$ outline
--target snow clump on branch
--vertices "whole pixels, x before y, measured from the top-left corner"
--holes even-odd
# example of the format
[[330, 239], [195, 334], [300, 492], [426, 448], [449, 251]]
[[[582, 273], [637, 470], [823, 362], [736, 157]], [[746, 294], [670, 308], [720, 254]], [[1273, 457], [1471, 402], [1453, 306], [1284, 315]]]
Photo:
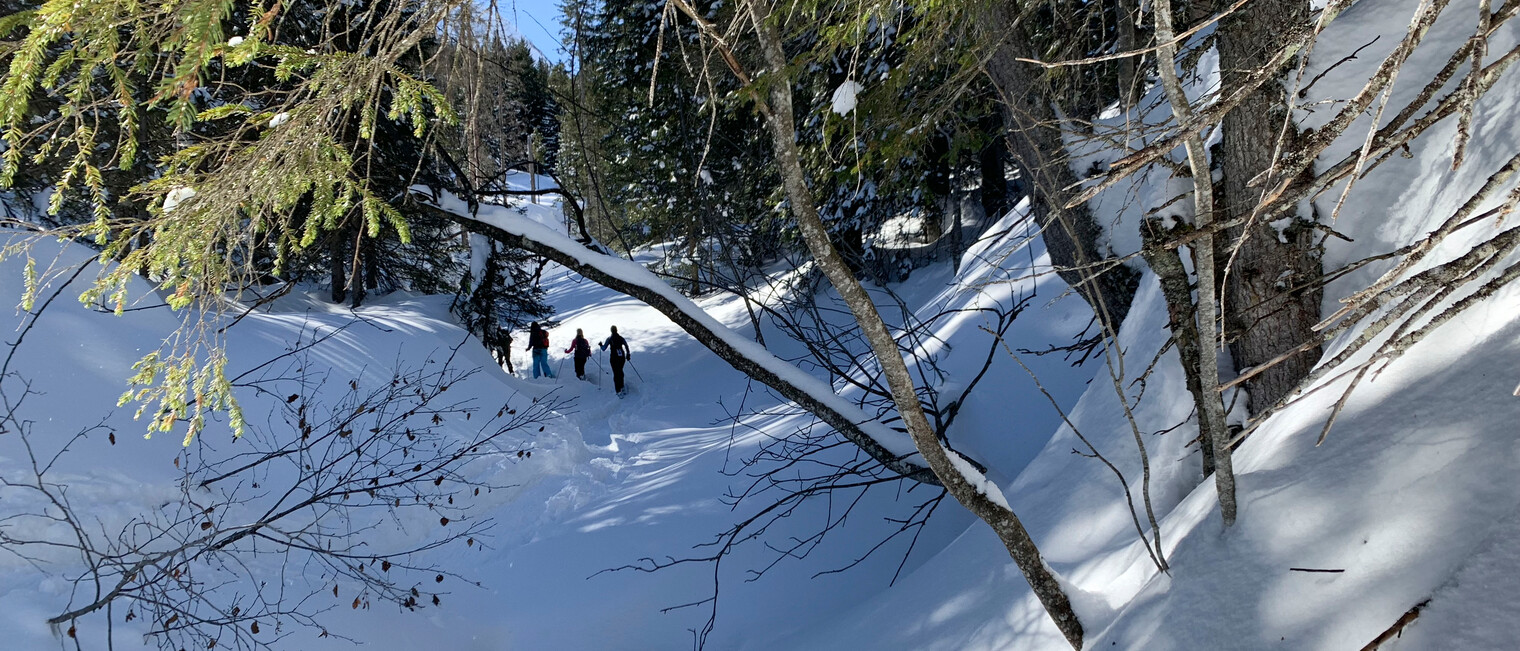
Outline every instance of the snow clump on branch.
[[832, 98], [832, 111], [842, 116], [847, 115], [853, 111], [857, 104], [857, 96], [864, 88], [861, 84], [853, 80], [846, 80], [834, 92]]
[[187, 187], [178, 187], [168, 192], [163, 203], [163, 212], [167, 213], [173, 210], [179, 205], [192, 198], [197, 194], [193, 188]]

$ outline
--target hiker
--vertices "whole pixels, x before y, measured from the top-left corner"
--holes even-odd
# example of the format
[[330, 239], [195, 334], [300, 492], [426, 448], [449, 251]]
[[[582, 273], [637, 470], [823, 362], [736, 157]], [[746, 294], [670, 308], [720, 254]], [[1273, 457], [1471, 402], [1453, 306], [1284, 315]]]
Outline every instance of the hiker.
[[588, 340], [586, 340], [581, 329], [577, 329], [575, 337], [570, 347], [565, 350], [565, 353], [574, 353], [574, 368], [577, 378], [581, 380], [585, 380], [585, 369], [586, 361], [592, 354]]
[[510, 353], [512, 338], [508, 330], [498, 325], [487, 330], [482, 338], [484, 344], [490, 352], [498, 365], [505, 365], [509, 373], [515, 373]]
[[530, 322], [529, 349], [532, 355], [532, 374], [535, 379], [542, 375], [550, 378], [554, 377], [548, 361], [548, 352], [549, 344], [547, 331], [541, 328], [537, 322]]
[[599, 345], [602, 350], [606, 350], [611, 346], [611, 363], [615, 390], [620, 396], [625, 394], [623, 365], [631, 359], [631, 352], [626, 341], [618, 333], [616, 326], [611, 326], [611, 335]]

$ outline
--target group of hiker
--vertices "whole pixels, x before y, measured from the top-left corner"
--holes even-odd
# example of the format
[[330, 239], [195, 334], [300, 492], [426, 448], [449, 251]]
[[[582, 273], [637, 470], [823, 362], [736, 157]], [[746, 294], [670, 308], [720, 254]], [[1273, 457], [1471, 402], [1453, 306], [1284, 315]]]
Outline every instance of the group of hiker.
[[[610, 336], [599, 344], [601, 350], [610, 350], [610, 358], [615, 390], [620, 395], [625, 393], [624, 366], [631, 358], [631, 351], [625, 339], [619, 334], [616, 326], [611, 326]], [[532, 377], [537, 378], [543, 376], [551, 378], [555, 377], [548, 360], [549, 341], [547, 331], [536, 322], [531, 322], [530, 327], [529, 345], [528, 349], [532, 355]], [[585, 380], [585, 363], [593, 354], [590, 342], [586, 339], [582, 330], [577, 328], [575, 337], [570, 346], [564, 352], [573, 354], [575, 372], [578, 379]]]

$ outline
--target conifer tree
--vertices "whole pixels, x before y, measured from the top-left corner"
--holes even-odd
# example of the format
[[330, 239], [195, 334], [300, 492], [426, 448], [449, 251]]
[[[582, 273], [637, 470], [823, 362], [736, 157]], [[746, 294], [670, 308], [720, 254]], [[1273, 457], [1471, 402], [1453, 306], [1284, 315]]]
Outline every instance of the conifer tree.
[[226, 362], [217, 331], [204, 320], [264, 280], [330, 279], [334, 300], [360, 305], [367, 291], [399, 286], [424, 291], [456, 290], [467, 275], [458, 227], [407, 202], [412, 188], [454, 189], [457, 183], [434, 159], [431, 130], [457, 121], [447, 97], [424, 75], [424, 63], [436, 53], [438, 36], [471, 19], [471, 8], [442, 3], [372, 0], [337, 2], [319, 0], [258, 4], [218, 0], [191, 3], [122, 1], [6, 0], [14, 11], [1, 18], [0, 137], [5, 141], [0, 186], [51, 190], [48, 212], [33, 222], [55, 235], [89, 243], [119, 264], [108, 267], [81, 299], [121, 310], [137, 297], [127, 296], [127, 280], [139, 274], [159, 286], [175, 309], [197, 307], [188, 331], [140, 361], [123, 402], [138, 401], [140, 415], [151, 415], [149, 431], [165, 431], [188, 419], [187, 441], [203, 427], [206, 410], [229, 409], [235, 432], [242, 422], [222, 370]]
[[[680, 279], [676, 284], [691, 293], [704, 291], [716, 280], [711, 273], [722, 263], [719, 241], [739, 245], [741, 263], [752, 263], [775, 254], [780, 232], [774, 206], [779, 200], [779, 184], [768, 166], [759, 119], [736, 93], [738, 85], [722, 75], [710, 74], [720, 63], [715, 52], [703, 44], [691, 26], [670, 20], [666, 3], [647, 1], [630, 3], [605, 2], [568, 7], [580, 21], [579, 44], [582, 62], [579, 83], [595, 86], [582, 94], [597, 104], [580, 108], [598, 116], [605, 180], [600, 184], [605, 204], [618, 207], [619, 236], [634, 243], [668, 242], [671, 263], [666, 270]], [[703, 3], [702, 11], [719, 12], [722, 2]]]
[[951, 228], [952, 196], [972, 187], [985, 189], [984, 213], [995, 215], [1002, 211], [1008, 187], [993, 91], [979, 75], [968, 75], [970, 60], [946, 53], [971, 52], [975, 40], [961, 28], [952, 28], [903, 4], [887, 3], [864, 8], [847, 3], [823, 3], [809, 9], [820, 18], [812, 24], [824, 26], [791, 36], [802, 59], [820, 73], [799, 77], [796, 95], [806, 99], [810, 115], [799, 127], [802, 151], [812, 177], [820, 183], [819, 208], [844, 259], [859, 271], [870, 270], [891, 280], [899, 271], [879, 261], [867, 266], [864, 234], [877, 232], [887, 219], [906, 216], [920, 222], [923, 241], [934, 242]]

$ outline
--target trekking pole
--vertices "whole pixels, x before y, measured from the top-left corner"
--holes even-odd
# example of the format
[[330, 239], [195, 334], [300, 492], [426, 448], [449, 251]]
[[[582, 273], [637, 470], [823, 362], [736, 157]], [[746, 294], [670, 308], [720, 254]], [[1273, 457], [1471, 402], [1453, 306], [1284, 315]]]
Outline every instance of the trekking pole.
[[628, 366], [634, 370], [636, 375], [639, 379], [641, 383], [644, 383], [644, 379], [637, 369], [633, 364], [630, 357], [628, 361]]
[[555, 372], [554, 379], [558, 379], [562, 370], [564, 362], [564, 358], [561, 358], [560, 362], [559, 362]]

